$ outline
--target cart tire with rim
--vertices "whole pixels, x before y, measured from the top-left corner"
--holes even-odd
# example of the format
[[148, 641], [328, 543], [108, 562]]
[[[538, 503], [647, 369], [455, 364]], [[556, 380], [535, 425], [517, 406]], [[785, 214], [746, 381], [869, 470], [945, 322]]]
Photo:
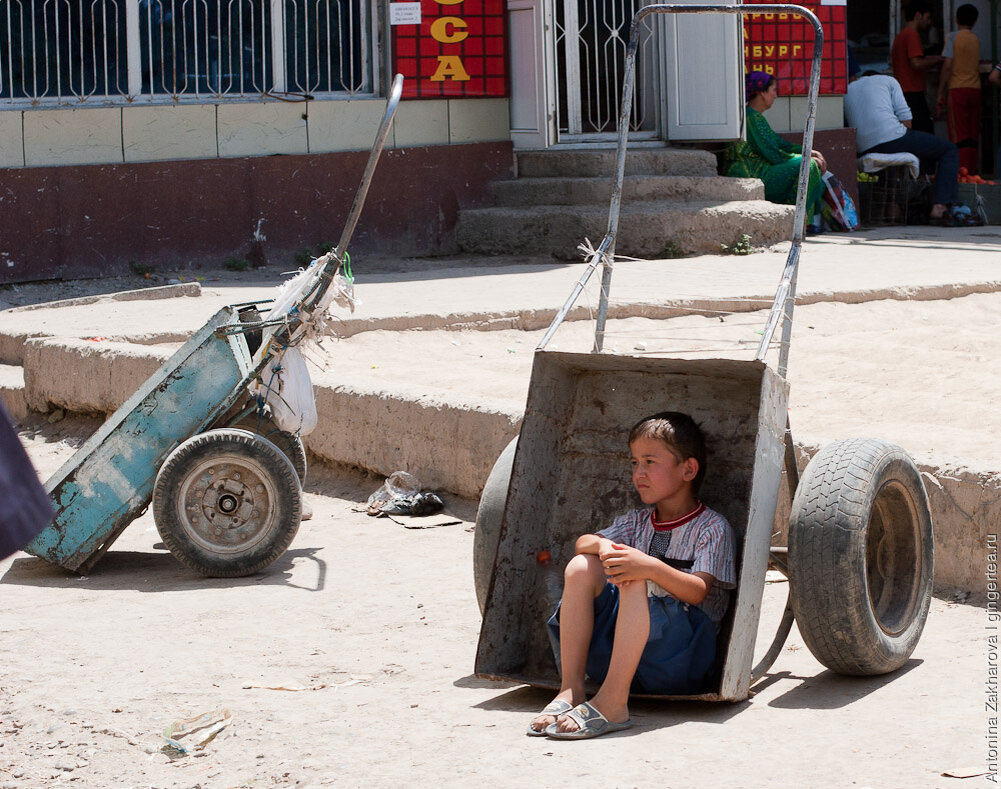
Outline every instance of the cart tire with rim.
[[918, 468], [906, 452], [898, 446], [876, 439], [847, 439], [824, 446], [809, 463], [797, 487], [790, 516], [788, 564], [791, 602], [798, 628], [811, 652], [822, 664], [839, 673], [853, 675], [877, 675], [893, 671], [904, 664], [919, 641], [929, 610], [933, 572], [933, 531], [927, 496]]
[[476, 515], [473, 552], [475, 590], [481, 614], [484, 612], [492, 573], [498, 548], [501, 524], [506, 503], [518, 438], [516, 437], [510, 441], [496, 461], [484, 486]]
[[299, 480], [300, 487], [304, 486], [308, 467], [306, 451], [303, 443], [300, 437], [288, 431], [280, 430], [267, 413], [263, 415], [254, 413], [244, 416], [229, 427], [245, 430], [261, 436], [277, 446], [289, 460], [293, 467]]
[[301, 510], [301, 491], [296, 471], [282, 450], [266, 439], [247, 430], [225, 429], [205, 432], [183, 442], [169, 455], [158, 473], [153, 493], [153, 515], [160, 537], [173, 555], [195, 572], [211, 577], [236, 577], [252, 574], [266, 568], [285, 552], [298, 532]]

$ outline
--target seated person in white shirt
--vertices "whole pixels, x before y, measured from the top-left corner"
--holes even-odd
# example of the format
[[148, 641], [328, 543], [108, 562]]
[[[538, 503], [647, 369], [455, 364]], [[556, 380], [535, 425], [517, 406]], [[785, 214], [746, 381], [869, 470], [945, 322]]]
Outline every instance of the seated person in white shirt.
[[913, 130], [911, 126], [911, 111], [906, 102], [899, 84], [894, 78], [867, 71], [862, 76], [850, 83], [844, 101], [846, 124], [856, 129], [856, 146], [859, 156], [869, 153], [911, 153], [923, 162], [935, 162], [935, 182], [933, 204], [929, 217], [932, 224], [946, 224], [950, 217], [948, 205], [957, 202], [959, 157], [956, 145], [932, 134]]

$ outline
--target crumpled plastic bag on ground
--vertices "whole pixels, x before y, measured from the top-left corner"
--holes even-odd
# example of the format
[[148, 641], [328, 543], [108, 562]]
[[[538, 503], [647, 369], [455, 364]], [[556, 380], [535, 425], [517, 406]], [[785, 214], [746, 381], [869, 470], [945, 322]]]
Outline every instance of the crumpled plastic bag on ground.
[[[230, 711], [225, 708], [221, 708], [191, 718], [174, 721], [162, 732], [168, 747], [182, 754], [187, 754], [194, 750], [200, 750], [231, 722], [232, 718]], [[191, 737], [182, 744], [180, 740], [186, 737]]]
[[381, 507], [395, 498], [410, 496], [420, 493], [420, 482], [416, 477], [404, 471], [395, 471], [386, 479], [381, 487], [369, 496], [367, 503], [369, 511], [379, 511]]
[[427, 491], [408, 496], [396, 496], [379, 508], [379, 512], [389, 515], [400, 515], [423, 516], [433, 514], [440, 511], [444, 508], [444, 502], [435, 492]]
[[405, 471], [396, 471], [389, 476], [381, 487], [368, 497], [366, 511], [371, 516], [388, 515], [400, 515], [423, 516], [438, 512], [444, 508], [444, 502], [437, 494], [430, 491], [422, 491], [419, 479]]

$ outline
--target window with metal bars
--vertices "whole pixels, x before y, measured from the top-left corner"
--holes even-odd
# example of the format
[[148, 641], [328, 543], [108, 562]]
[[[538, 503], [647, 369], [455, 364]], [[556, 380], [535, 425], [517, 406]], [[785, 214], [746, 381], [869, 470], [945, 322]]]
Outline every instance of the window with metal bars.
[[0, 0], [0, 99], [0, 107], [51, 106], [214, 101], [260, 97], [299, 98], [364, 94], [372, 92], [371, 0]]

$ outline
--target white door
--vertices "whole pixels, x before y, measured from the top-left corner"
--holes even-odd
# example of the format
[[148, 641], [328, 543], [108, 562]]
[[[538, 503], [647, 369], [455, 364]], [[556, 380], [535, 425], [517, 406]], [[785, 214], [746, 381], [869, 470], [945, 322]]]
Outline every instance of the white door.
[[546, 148], [555, 141], [555, 91], [553, 83], [553, 71], [549, 54], [551, 35], [551, 16], [552, 0], [507, 0], [510, 53], [511, 91], [510, 108], [511, 138], [515, 148], [534, 149]]
[[[720, 140], [736, 140], [742, 135], [744, 101], [743, 80], [743, 28], [740, 14], [705, 13], [701, 14], [665, 14], [665, 56], [663, 62], [663, 79], [668, 122], [667, 133], [669, 141]], [[740, 0], [722, 0], [721, 5], [737, 6]], [[696, 0], [672, 0], [680, 4], [693, 4]]]

